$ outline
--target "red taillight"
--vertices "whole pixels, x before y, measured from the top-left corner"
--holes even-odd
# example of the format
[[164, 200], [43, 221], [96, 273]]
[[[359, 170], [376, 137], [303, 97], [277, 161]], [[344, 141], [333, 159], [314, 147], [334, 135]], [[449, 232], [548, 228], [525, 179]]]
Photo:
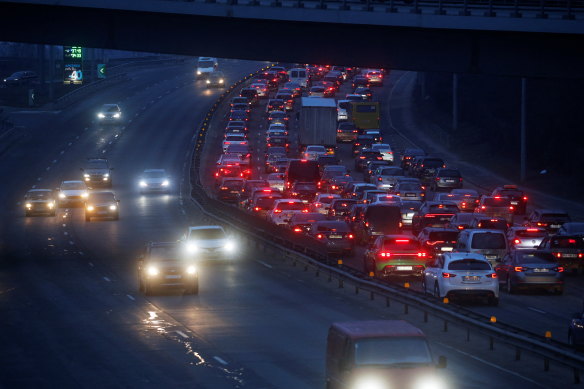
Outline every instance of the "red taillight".
[[494, 279], [498, 278], [496, 273], [493, 273], [485, 275], [485, 277]]
[[555, 268], [555, 271], [558, 272], [564, 272], [564, 267], [560, 266], [559, 266]]
[[296, 232], [302, 232], [302, 229], [299, 227], [295, 227], [293, 231]]
[[261, 210], [261, 208], [259, 207], [254, 207], [254, 211], [256, 211], [256, 212]]
[[519, 239], [514, 239], [514, 244], [516, 244], [516, 245], [521, 243], [521, 240]]
[[275, 208], [274, 213], [282, 213], [282, 210], [278, 209], [276, 209]]
[[526, 268], [520, 266], [516, 266], [515, 268], [514, 266], [514, 271], [517, 272], [522, 272], [526, 270]]
[[480, 207], [482, 208], [480, 209], [486, 209], [486, 206], [484, 205]]
[[316, 235], [317, 239], [323, 239], [324, 237], [324, 235], [322, 234], [318, 234]]
[[459, 182], [463, 182], [463, 178], [461, 176], [459, 179]]
[[532, 232], [537, 232], [540, 230], [536, 228], [529, 228], [525, 231]]
[[578, 256], [579, 259], [584, 258], [584, 253], [579, 253]]
[[456, 277], [456, 274], [444, 272], [442, 272], [442, 277], [445, 278], [451, 278]]
[[515, 209], [513, 208], [515, 207], [511, 206], [510, 205], [509, 210], [513, 211]]
[[395, 242], [398, 243], [408, 243], [411, 241], [408, 239], [396, 239]]
[[230, 188], [223, 186], [219, 188], [221, 189], [219, 190], [227, 190]]
[[309, 213], [309, 209], [304, 209], [300, 212], [305, 213]]
[[350, 239], [354, 239], [354, 235], [352, 234], [348, 234], [348, 238]]
[[539, 226], [546, 227], [547, 225], [547, 223], [537, 222], [538, 227]]
[[575, 244], [576, 242], [576, 240], [574, 239], [568, 239], [568, 243], [571, 244]]
[[562, 257], [562, 253], [560, 252], [554, 252], [556, 253], [552, 253], [555, 257], [560, 258]]
[[435, 180], [438, 182], [440, 181], [440, 178], [438, 177], [437, 176]]
[[463, 225], [459, 225], [457, 228], [460, 230], [463, 230], [464, 228], [464, 226]]
[[380, 251], [379, 256], [384, 257], [390, 257], [391, 255], [391, 253], [389, 252], [381, 252]]

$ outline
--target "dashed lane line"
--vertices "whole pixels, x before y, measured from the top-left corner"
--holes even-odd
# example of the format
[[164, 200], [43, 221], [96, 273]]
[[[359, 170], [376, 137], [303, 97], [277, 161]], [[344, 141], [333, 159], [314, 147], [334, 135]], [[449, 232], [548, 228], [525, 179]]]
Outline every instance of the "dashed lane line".
[[179, 330], [176, 330], [175, 332], [182, 337], [186, 339], [187, 337], [188, 339], [188, 335], [187, 335], [183, 332]]
[[216, 356], [212, 357], [220, 363], [224, 365], [228, 365], [228, 363], [224, 360], [218, 356]]

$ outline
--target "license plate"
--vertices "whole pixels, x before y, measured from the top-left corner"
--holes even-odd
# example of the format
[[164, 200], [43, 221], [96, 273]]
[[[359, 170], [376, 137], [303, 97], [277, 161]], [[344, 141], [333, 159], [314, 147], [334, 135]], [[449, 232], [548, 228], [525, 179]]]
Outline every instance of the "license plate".
[[456, 181], [452, 180], [446, 180], [447, 183], [453, 183]]
[[541, 273], [545, 272], [549, 272], [549, 269], [545, 268], [536, 268], [532, 270], [535, 272]]
[[453, 247], [441, 247], [441, 251], [453, 251]]
[[480, 277], [478, 276], [463, 276], [463, 281], [472, 282], [476, 282], [480, 281]]
[[406, 197], [413, 197], [416, 195], [413, 193], [408, 193], [407, 192]]
[[559, 224], [552, 224], [551, 223], [550, 228], [559, 228], [562, 226]]
[[399, 271], [409, 271], [413, 270], [413, 267], [411, 266], [398, 266], [395, 268]]
[[237, 191], [230, 191], [231, 194], [236, 194], [239, 192]]
[[181, 275], [166, 275], [165, 278], [168, 279], [180, 279], [181, 277]]
[[516, 201], [511, 201], [510, 204], [514, 205], [518, 205], [518, 202]]
[[342, 237], [342, 235], [329, 235], [329, 238], [334, 239], [341, 239]]
[[495, 255], [485, 255], [485, 258], [488, 259], [495, 259], [498, 257]]
[[569, 258], [576, 258], [577, 256], [577, 254], [562, 254], [562, 257]]
[[106, 215], [110, 213], [107, 211], [98, 211], [97, 214], [102, 215]]

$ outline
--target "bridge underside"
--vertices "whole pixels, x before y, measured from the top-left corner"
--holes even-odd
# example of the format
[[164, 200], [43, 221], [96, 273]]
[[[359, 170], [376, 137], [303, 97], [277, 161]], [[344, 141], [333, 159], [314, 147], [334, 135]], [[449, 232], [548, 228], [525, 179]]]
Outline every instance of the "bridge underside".
[[90, 8], [16, 3], [0, 3], [2, 18], [0, 25], [0, 40], [7, 41], [66, 45], [188, 55], [306, 63], [341, 64], [425, 71], [436, 71], [534, 77], [584, 77], [584, 40], [582, 35], [431, 29], [269, 20]]

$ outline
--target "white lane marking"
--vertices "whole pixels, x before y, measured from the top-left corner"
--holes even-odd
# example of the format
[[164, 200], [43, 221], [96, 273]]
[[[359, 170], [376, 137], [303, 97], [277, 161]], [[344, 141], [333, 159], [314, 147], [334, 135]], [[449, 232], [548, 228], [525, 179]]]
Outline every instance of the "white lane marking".
[[43, 178], [39, 177], [38, 176], [37, 181], [41, 181], [41, 179]]
[[135, 116], [136, 117], [140, 114], [136, 113]]
[[65, 150], [62, 150], [60, 153], [62, 156], [65, 152]]
[[105, 148], [103, 151], [102, 149], [102, 153], [106, 153], [106, 152]]
[[84, 252], [80, 251], [79, 252], [78, 251], [79, 255], [84, 255]]
[[135, 301], [135, 298], [131, 295], [128, 294], [126, 295], [130, 300]]
[[55, 158], [52, 162], [53, 164], [57, 163], [57, 161]]
[[61, 225], [64, 227], [66, 227], [66, 224], [64, 223]]
[[228, 365], [228, 363], [224, 360], [221, 358], [217, 356], [212, 357], [219, 362], [224, 365]]
[[49, 171], [51, 168], [49, 165], [46, 169], [46, 171]]
[[129, 124], [133, 122], [131, 121], [134, 119], [129, 119], [128, 122]]
[[74, 245], [74, 242], [73, 241], [69, 241], [70, 246], [71, 245]]
[[527, 381], [539, 387], [546, 388], [535, 381], [534, 381], [520, 374], [502, 367], [493, 363], [487, 361], [481, 358], [475, 356], [471, 354], [458, 349], [440, 342], [435, 342], [444, 347], [452, 350], [485, 364], [494, 368], [515, 376], [522, 379]]
[[32, 189], [35, 189], [36, 187], [36, 185], [34, 185], [33, 184]]
[[112, 143], [112, 141], [111, 141], [107, 144], [111, 145]]
[[84, 131], [86, 131], [90, 128], [86, 127], [85, 126]]
[[62, 233], [66, 236], [68, 235], [68, 232], [67, 233], [66, 231]]
[[108, 282], [111, 282], [111, 280], [107, 277], [104, 276], [103, 279]]
[[92, 262], [88, 262], [91, 267], [94, 267], [94, 264]]
[[184, 209], [181, 209], [181, 213], [184, 215], [186, 215], [186, 213]]
[[69, 141], [68, 146], [71, 146], [72, 144], [72, 142], [70, 142]]
[[176, 330], [175, 332], [180, 335], [180, 336], [184, 338], [188, 338], [188, 335], [187, 335], [183, 332], [179, 330]]
[[539, 313], [545, 314], [548, 312], [532, 307], [526, 307], [531, 310]]
[[256, 259], [255, 261], [261, 264], [266, 267], [271, 269], [273, 268], [272, 265], [269, 264], [263, 261], [259, 260]]
[[75, 138], [75, 139], [79, 139], [79, 135], [78, 134]]

